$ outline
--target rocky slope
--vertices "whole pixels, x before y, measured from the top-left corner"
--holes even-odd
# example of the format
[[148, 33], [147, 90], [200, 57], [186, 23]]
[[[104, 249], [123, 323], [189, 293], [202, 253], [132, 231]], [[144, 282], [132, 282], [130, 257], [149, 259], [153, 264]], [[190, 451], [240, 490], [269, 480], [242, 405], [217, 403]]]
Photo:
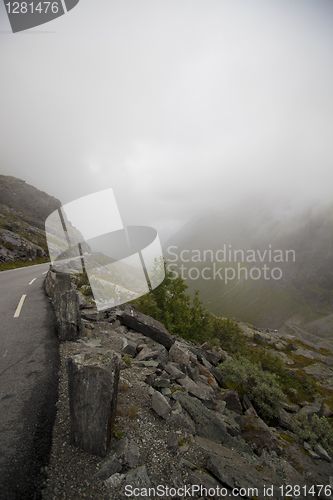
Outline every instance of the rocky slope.
[[[161, 324], [135, 311], [128, 306], [98, 313], [91, 304], [81, 297], [81, 319], [83, 326], [81, 338], [61, 343], [61, 370], [57, 420], [54, 428], [52, 453], [43, 496], [44, 500], [87, 498], [91, 499], [136, 498], [186, 498], [208, 499], [226, 496], [237, 498], [262, 499], [303, 498], [333, 498], [333, 471], [331, 458], [319, 444], [299, 443], [289, 426], [290, 415], [304, 411], [310, 420], [315, 415], [332, 416], [333, 377], [333, 356], [328, 351], [320, 352], [309, 345], [302, 345], [293, 335], [270, 331], [259, 331], [248, 325], [240, 324], [249, 347], [262, 348], [275, 353], [297, 377], [301, 369], [325, 391], [313, 401], [286, 402], [274, 427], [270, 427], [260, 418], [246, 393], [242, 397], [233, 389], [227, 386], [217, 367], [231, 356], [221, 350], [209, 351], [206, 345], [200, 346], [169, 335]], [[121, 358], [121, 366], [116, 424], [108, 456], [101, 458], [81, 451], [70, 444], [69, 425], [70, 419], [66, 364], [66, 358], [80, 352], [105, 353], [111, 349]]]
[[48, 255], [45, 233], [45, 221], [49, 214], [55, 210], [61, 205], [60, 201], [28, 184], [23, 180], [10, 176], [0, 175], [0, 264], [8, 262], [33, 262], [41, 258], [47, 259]]

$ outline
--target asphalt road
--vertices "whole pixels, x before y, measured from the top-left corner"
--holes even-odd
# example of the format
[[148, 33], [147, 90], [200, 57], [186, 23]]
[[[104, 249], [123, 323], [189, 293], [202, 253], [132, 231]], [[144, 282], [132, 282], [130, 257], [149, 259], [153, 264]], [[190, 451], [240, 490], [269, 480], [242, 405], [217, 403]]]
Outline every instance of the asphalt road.
[[46, 464], [51, 444], [51, 436], [55, 415], [57, 395], [57, 377], [59, 358], [58, 342], [54, 330], [54, 314], [49, 300], [44, 291], [44, 278], [50, 264], [41, 265], [0, 272], [0, 500], [35, 500], [41, 498], [40, 491], [44, 477], [41, 471]]

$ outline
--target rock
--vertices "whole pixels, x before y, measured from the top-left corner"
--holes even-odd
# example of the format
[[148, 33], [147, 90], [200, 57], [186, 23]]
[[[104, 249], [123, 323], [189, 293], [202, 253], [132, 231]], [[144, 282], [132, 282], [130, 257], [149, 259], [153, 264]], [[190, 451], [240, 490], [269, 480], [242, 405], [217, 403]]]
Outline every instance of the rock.
[[144, 381], [147, 384], [152, 387], [154, 386], [154, 382], [156, 378], [156, 374], [155, 373], [151, 373], [147, 375]]
[[227, 390], [225, 391], [221, 391], [221, 392], [218, 397], [219, 400], [225, 401], [227, 409], [232, 411], [240, 415], [244, 414], [243, 413], [242, 405], [241, 405], [237, 392], [234, 390]]
[[264, 494], [264, 489], [269, 483], [270, 492], [275, 491], [275, 495], [269, 495], [272, 499], [277, 500], [278, 496], [279, 487], [284, 484], [281, 478], [276, 474], [266, 468], [260, 472], [252, 465], [245, 461], [242, 457], [231, 450], [223, 447], [223, 452], [218, 454], [210, 454], [207, 460], [206, 469], [226, 487], [230, 490], [228, 497], [231, 496], [231, 491], [235, 488], [241, 489], [245, 493], [241, 496], [249, 499], [258, 498], [267, 498]]
[[265, 340], [263, 336], [264, 335], [258, 334], [260, 333], [255, 333], [253, 339], [254, 337], [254, 340], [261, 343], [265, 342]]
[[181, 404], [182, 408], [189, 414], [195, 425], [195, 433], [199, 436], [209, 439], [217, 443], [221, 443], [227, 446], [236, 447], [245, 451], [249, 452], [249, 448], [243, 443], [232, 437], [228, 432], [222, 418], [215, 412], [207, 408], [197, 399], [185, 393], [178, 391], [174, 392], [172, 397]]
[[122, 482], [125, 478], [126, 477], [125, 474], [122, 474], [116, 473], [112, 475], [108, 479], [104, 481], [104, 485], [109, 489], [116, 488], [120, 486]]
[[242, 431], [241, 436], [247, 443], [253, 443], [259, 455], [265, 447], [269, 451], [275, 451], [279, 455], [283, 454], [283, 449], [278, 440], [275, 436], [272, 431], [264, 421], [260, 417], [256, 416], [250, 416], [246, 415], [242, 417], [241, 423], [241, 427]]
[[111, 351], [104, 354], [91, 352], [86, 352], [70, 357], [67, 362], [70, 416], [70, 437], [71, 443], [89, 453], [105, 456], [110, 443], [112, 430], [116, 413], [119, 372], [119, 357]]
[[231, 436], [235, 437], [241, 434], [241, 430], [240, 426], [241, 418], [237, 413], [235, 413], [232, 411], [225, 409], [222, 415], [223, 420], [226, 426], [228, 432]]
[[167, 387], [162, 387], [161, 390], [161, 394], [164, 396], [171, 396], [172, 394], [171, 390]]
[[[200, 493], [210, 492], [209, 497], [204, 497], [211, 499], [218, 500], [222, 499], [219, 493], [221, 490], [221, 483], [211, 476], [208, 472], [200, 470], [195, 470], [188, 473], [187, 483], [191, 485], [191, 494], [193, 491], [193, 495], [200, 492]], [[235, 496], [233, 498], [241, 498]], [[231, 492], [229, 492], [229, 493], [231, 497]]]
[[79, 305], [78, 296], [75, 290], [70, 290], [66, 292], [61, 294], [60, 297], [59, 312], [57, 326], [58, 335], [60, 339], [65, 341], [74, 339], [80, 335], [82, 331], [82, 327], [81, 320], [79, 312]]
[[176, 429], [181, 429], [190, 433], [191, 434], [195, 434], [195, 425], [193, 421], [188, 414], [188, 413], [183, 411], [180, 405], [178, 409], [172, 410], [166, 420], [167, 423], [172, 427]]
[[[264, 455], [269, 465], [265, 463], [258, 467], [258, 462], [254, 460], [252, 455], [240, 455], [236, 451], [206, 439], [196, 436], [195, 439], [195, 444], [202, 449], [206, 457], [206, 468], [223, 486], [228, 488], [227, 497], [232, 496], [231, 492], [233, 488], [244, 488], [244, 494], [241, 498], [272, 498], [275, 500], [283, 498], [279, 496], [279, 487], [285, 483], [282, 470], [282, 476], [281, 478], [271, 465], [271, 459], [267, 460], [268, 454]], [[275, 496], [268, 496], [264, 495], [264, 489], [267, 485], [274, 486]], [[293, 484], [304, 484], [298, 474]], [[277, 459], [277, 464], [281, 461]], [[288, 475], [288, 480], [291, 476], [292, 475]]]
[[117, 473], [121, 472], [122, 468], [122, 464], [114, 457], [110, 458], [112, 459], [106, 461], [102, 466], [100, 470], [94, 476], [96, 479], [105, 480], [114, 474]]
[[83, 309], [82, 311], [81, 309], [81, 318], [91, 321], [96, 322], [100, 320], [100, 313], [96, 310], [90, 311], [92, 310], [87, 310]]
[[314, 355], [309, 350], [298, 348], [294, 353], [294, 355], [301, 356], [305, 357], [309, 359], [315, 359]]
[[164, 396], [159, 392], [155, 391], [152, 397], [151, 403], [152, 407], [156, 413], [160, 416], [165, 419], [167, 418], [170, 412], [171, 408], [168, 402]]
[[200, 361], [204, 367], [208, 369], [211, 374], [216, 380], [220, 387], [224, 389], [227, 389], [227, 385], [226, 385], [220, 372], [207, 360], [204, 357], [200, 359]]
[[224, 360], [223, 354], [221, 353], [215, 353], [211, 351], [207, 350], [203, 350], [202, 352], [203, 358], [204, 358], [215, 367], [223, 360]]
[[185, 377], [185, 374], [179, 369], [179, 365], [177, 363], [169, 362], [169, 363], [165, 365], [165, 369], [173, 379], [177, 380]]
[[191, 362], [188, 364], [184, 364], [181, 362], [179, 362], [179, 365], [183, 373], [195, 382], [197, 382], [199, 377], [199, 371], [198, 364], [196, 361], [195, 363]]
[[[147, 474], [146, 466], [143, 465], [131, 471], [126, 475], [124, 483], [125, 487], [125, 496], [133, 496], [129, 494], [133, 492], [134, 488], [138, 488], [141, 493], [143, 489], [148, 490], [152, 485], [150, 480]], [[145, 500], [149, 500], [150, 498], [147, 490], [147, 495], [139, 496], [134, 497], [138, 499], [145, 498]]]
[[309, 404], [300, 409], [301, 410], [297, 413], [300, 414], [305, 414], [307, 415], [309, 422], [315, 413], [318, 417], [321, 417], [323, 412], [322, 403], [322, 399], [318, 399], [314, 402]]
[[134, 357], [136, 356], [137, 348], [137, 344], [134, 342], [126, 338], [124, 338], [124, 344], [122, 349], [122, 353], [129, 356]]
[[155, 320], [149, 316], [147, 316], [137, 311], [131, 306], [126, 306], [121, 317], [122, 322], [127, 326], [139, 332], [170, 349], [174, 342], [174, 340], [163, 324]]
[[168, 434], [167, 439], [167, 446], [169, 450], [173, 453], [174, 453], [178, 450], [179, 442], [179, 435], [173, 432], [172, 432]]
[[207, 382], [207, 384], [215, 390], [216, 388], [218, 391], [219, 387], [214, 376], [212, 374], [210, 370], [209, 370], [204, 366], [200, 364], [198, 364], [198, 367], [200, 376], [200, 380], [203, 380]]
[[86, 299], [82, 294], [83, 293], [78, 292], [79, 306], [79, 308], [80, 310], [85, 309], [91, 309], [95, 308], [95, 304]]
[[304, 370], [307, 374], [319, 379], [324, 379], [328, 378], [333, 377], [333, 369], [330, 368], [320, 363], [315, 363], [313, 364], [305, 367]]
[[191, 346], [190, 345], [189, 349], [199, 360], [201, 363], [202, 358], [206, 359], [211, 365], [216, 366], [223, 360], [230, 356], [224, 351], [221, 350], [221, 352], [217, 353], [204, 349]]
[[195, 363], [196, 361], [196, 357], [191, 352], [186, 345], [178, 341], [175, 341], [169, 351], [169, 358], [174, 362], [179, 364], [179, 366], [183, 365], [186, 366], [190, 365], [191, 361]]
[[131, 468], [133, 468], [137, 466], [140, 454], [138, 446], [134, 440], [130, 440], [126, 437], [115, 443], [113, 447], [113, 451], [114, 451], [119, 462], [124, 466]]
[[226, 406], [226, 402], [221, 400], [218, 400], [215, 409], [214, 407], [214, 411], [215, 411], [222, 414], [225, 412]]
[[278, 351], [270, 350], [271, 355], [275, 356], [279, 358], [287, 365], [293, 365], [294, 363], [295, 362], [291, 359], [283, 352]]
[[290, 424], [290, 414], [286, 412], [282, 407], [279, 411], [278, 422], [280, 426], [286, 429], [291, 430], [292, 430], [292, 428]]
[[44, 284], [46, 294], [51, 298], [52, 304], [55, 310], [55, 314], [57, 315], [59, 311], [60, 301], [60, 295], [66, 292], [70, 289], [71, 282], [70, 279], [70, 275], [66, 273], [55, 272], [50, 269], [47, 273]]
[[254, 416], [258, 416], [257, 413], [252, 404], [247, 393], [245, 392], [244, 391], [243, 401], [242, 401], [244, 409], [245, 409], [245, 414], [248, 414]]
[[135, 360], [138, 361], [142, 361], [152, 359], [153, 354], [154, 356], [154, 351], [147, 346], [145, 345], [139, 352], [136, 357]]
[[170, 384], [170, 379], [169, 379], [164, 376], [160, 376], [162, 377], [156, 377], [154, 383], [154, 387], [159, 388], [167, 388]]
[[323, 447], [318, 443], [316, 443], [313, 448], [315, 453], [322, 459], [326, 460], [326, 461], [330, 462], [332, 461], [331, 458]]
[[185, 378], [179, 379], [179, 383], [188, 390], [189, 393], [203, 401], [206, 406], [210, 408], [215, 408], [216, 404], [214, 391], [208, 386], [200, 385], [196, 383], [191, 379], [187, 376], [183, 377]]

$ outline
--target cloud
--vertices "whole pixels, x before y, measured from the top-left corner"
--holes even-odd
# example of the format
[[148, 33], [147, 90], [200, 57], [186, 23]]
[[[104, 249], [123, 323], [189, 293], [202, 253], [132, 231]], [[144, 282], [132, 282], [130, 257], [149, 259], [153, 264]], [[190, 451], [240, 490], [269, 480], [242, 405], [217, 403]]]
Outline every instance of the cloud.
[[[331, 140], [333, 101], [332, 28], [333, 4], [325, 0], [266, 1], [194, 0], [159, 2], [149, 0], [110, 2], [104, 0], [97, 4], [81, 1], [75, 9], [52, 23], [53, 33], [38, 37], [4, 34], [0, 36], [3, 49], [0, 61], [3, 75], [0, 102], [3, 117], [0, 131], [1, 169], [3, 173], [17, 176], [66, 202], [111, 186], [127, 223], [175, 227], [203, 210], [220, 210], [238, 200], [277, 196], [301, 203], [329, 198], [331, 194], [333, 149]], [[8, 30], [3, 20], [0, 29]]]

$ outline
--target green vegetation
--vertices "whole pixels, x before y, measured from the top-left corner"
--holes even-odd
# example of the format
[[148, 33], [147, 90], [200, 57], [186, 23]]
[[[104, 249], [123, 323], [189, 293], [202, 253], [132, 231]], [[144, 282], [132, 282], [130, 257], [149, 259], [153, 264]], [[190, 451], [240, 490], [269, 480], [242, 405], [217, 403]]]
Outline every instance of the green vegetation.
[[[230, 319], [217, 317], [205, 308], [199, 298], [197, 290], [192, 298], [187, 292], [188, 288], [181, 276], [175, 278], [173, 273], [167, 271], [165, 263], [162, 259], [155, 262], [155, 272], [158, 277], [163, 265], [165, 270], [165, 279], [156, 289], [152, 290], [146, 295], [132, 302], [141, 312], [151, 316], [165, 325], [170, 333], [192, 341], [202, 343], [207, 341], [209, 348], [222, 348], [234, 357], [223, 362], [218, 368], [228, 386], [236, 389], [241, 398], [246, 392], [260, 416], [269, 423], [276, 423], [279, 411], [285, 401], [293, 404], [313, 400], [315, 394], [320, 394], [329, 406], [333, 407], [333, 397], [332, 392], [318, 387], [315, 380], [301, 368], [314, 362], [311, 360], [288, 352], [288, 356], [295, 360], [294, 371], [287, 369], [283, 361], [258, 343], [255, 348], [249, 347], [237, 323]], [[307, 424], [302, 421], [294, 423], [295, 432], [296, 436], [304, 436], [313, 441], [315, 435], [327, 451], [332, 448], [330, 437], [333, 430], [329, 419], [321, 419], [318, 423], [316, 419], [312, 422]], [[295, 341], [301, 347], [305, 347], [299, 341]]]
[[115, 432], [114, 430], [114, 435], [117, 440], [120, 440], [124, 438], [124, 435], [122, 430], [116, 430]]
[[17, 260], [13, 261], [7, 261], [1, 264], [0, 265], [0, 271], [2, 271], [19, 268], [23, 267], [36, 265], [45, 263], [50, 262], [49, 258], [36, 258], [36, 260], [32, 261], [27, 260], [25, 261], [21, 261]]
[[122, 360], [129, 366], [131, 366], [132, 362], [131, 358], [124, 356], [123, 355]]
[[219, 365], [218, 369], [226, 381], [232, 384], [235, 384], [243, 390], [247, 392], [259, 414], [262, 418], [270, 420], [277, 416], [282, 403], [286, 401], [286, 397], [283, 392], [275, 374], [263, 370], [261, 363], [252, 362], [244, 356], [241, 356], [236, 359], [228, 359]]
[[308, 442], [312, 447], [317, 443], [321, 444], [328, 453], [333, 454], [333, 430], [329, 420], [325, 417], [319, 417], [315, 414], [310, 421], [305, 413], [291, 416], [290, 422], [292, 430], [297, 437], [300, 443], [304, 441]]
[[245, 350], [245, 343], [241, 331], [236, 323], [228, 318], [219, 318], [211, 314], [203, 305], [198, 296], [199, 292], [195, 291], [193, 299], [186, 292], [187, 286], [181, 276], [175, 278], [173, 273], [168, 271], [164, 261], [161, 259], [155, 261], [155, 266], [154, 273], [158, 276], [161, 271], [161, 266], [164, 266], [165, 272], [165, 279], [158, 287], [141, 297], [132, 302], [141, 312], [154, 318], [164, 324], [167, 329], [171, 334], [180, 336], [186, 339], [200, 343], [208, 342], [209, 346], [221, 347], [231, 353], [237, 352]]

